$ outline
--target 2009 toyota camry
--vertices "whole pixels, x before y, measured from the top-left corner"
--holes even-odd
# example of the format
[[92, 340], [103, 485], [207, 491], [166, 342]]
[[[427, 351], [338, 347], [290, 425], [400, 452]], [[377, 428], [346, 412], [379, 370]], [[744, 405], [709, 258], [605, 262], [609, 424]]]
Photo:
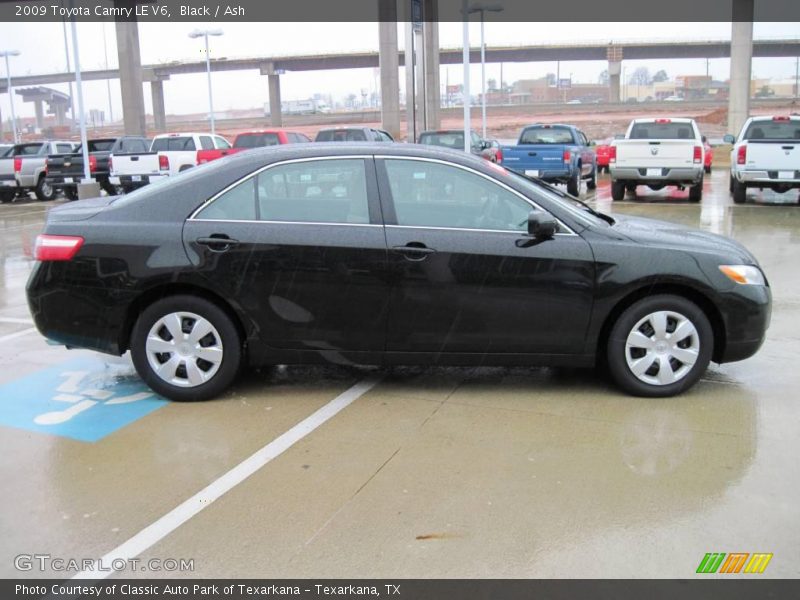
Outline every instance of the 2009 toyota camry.
[[556, 190], [469, 155], [411, 145], [362, 144], [308, 145], [255, 150], [212, 163], [122, 197], [81, 201], [53, 209], [35, 247], [37, 262], [28, 282], [28, 301], [38, 329], [48, 338], [66, 345], [120, 355], [129, 349], [139, 375], [158, 393], [180, 401], [212, 398], [230, 385], [242, 365], [314, 363], [607, 366], [616, 382], [629, 393], [648, 396], [671, 396], [694, 385], [711, 360], [725, 363], [750, 357], [761, 346], [770, 317], [771, 290], [755, 258], [739, 244], [724, 237], [653, 220], [600, 214]]

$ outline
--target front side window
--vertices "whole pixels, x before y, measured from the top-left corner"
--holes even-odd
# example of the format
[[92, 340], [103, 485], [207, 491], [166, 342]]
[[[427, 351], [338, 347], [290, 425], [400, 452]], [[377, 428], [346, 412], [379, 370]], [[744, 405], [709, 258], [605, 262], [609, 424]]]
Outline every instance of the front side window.
[[369, 224], [369, 215], [365, 168], [363, 159], [335, 159], [307, 161], [279, 165], [261, 172], [257, 178], [258, 213], [261, 220], [276, 221]]
[[231, 146], [224, 138], [217, 136], [214, 137], [215, 144], [217, 149], [229, 149]]
[[528, 216], [534, 206], [497, 184], [471, 171], [440, 163], [409, 160], [386, 159], [385, 163], [396, 214], [398, 225], [425, 227], [502, 230], [507, 231], [526, 231]]

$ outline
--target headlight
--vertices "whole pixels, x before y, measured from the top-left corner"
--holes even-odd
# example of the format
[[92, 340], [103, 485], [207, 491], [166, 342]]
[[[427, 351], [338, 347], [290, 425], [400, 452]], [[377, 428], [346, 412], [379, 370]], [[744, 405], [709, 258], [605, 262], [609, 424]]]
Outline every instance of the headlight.
[[720, 265], [719, 270], [730, 279], [739, 284], [746, 285], [765, 285], [765, 279], [763, 274], [758, 267], [749, 265]]

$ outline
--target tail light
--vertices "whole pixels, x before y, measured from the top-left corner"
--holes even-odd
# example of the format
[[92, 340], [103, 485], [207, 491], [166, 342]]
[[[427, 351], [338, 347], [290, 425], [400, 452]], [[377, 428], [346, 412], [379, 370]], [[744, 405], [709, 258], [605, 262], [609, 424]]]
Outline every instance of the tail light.
[[97, 170], [97, 158], [94, 156], [89, 156], [89, 166], [90, 172], [93, 172]]
[[617, 150], [616, 146], [610, 146], [607, 151], [607, 154], [609, 163], [614, 163], [616, 162], [617, 154]]
[[737, 155], [737, 164], [742, 165], [746, 164], [747, 152], [747, 146], [743, 145], [738, 148]]
[[170, 167], [169, 163], [169, 159], [168, 156], [164, 155], [159, 155], [159, 169], [162, 171], [168, 171]]
[[201, 157], [201, 152], [203, 151], [197, 151], [196, 157], [196, 161], [198, 165], [207, 162], [205, 158]]
[[703, 150], [701, 146], [695, 146], [694, 149], [693, 159], [694, 163], [698, 163], [702, 162], [703, 154]]
[[15, 157], [14, 159], [13, 166], [14, 172], [17, 173], [21, 172], [22, 166], [22, 158], [20, 157]]
[[655, 119], [655, 123], [662, 124], [666, 124], [671, 123], [671, 119], [663, 118], [658, 118], [660, 119]]
[[564, 150], [563, 155], [563, 162], [566, 163], [570, 162], [571, 156], [570, 150]]
[[79, 236], [53, 235], [42, 234], [37, 236], [35, 244], [34, 256], [37, 261], [68, 261], [73, 258], [84, 243], [84, 238]]
[[497, 163], [501, 163], [503, 159], [503, 155], [502, 151], [499, 147], [495, 152], [496, 161]]
[[788, 116], [775, 116], [771, 119], [774, 121], [790, 121], [790, 117]]

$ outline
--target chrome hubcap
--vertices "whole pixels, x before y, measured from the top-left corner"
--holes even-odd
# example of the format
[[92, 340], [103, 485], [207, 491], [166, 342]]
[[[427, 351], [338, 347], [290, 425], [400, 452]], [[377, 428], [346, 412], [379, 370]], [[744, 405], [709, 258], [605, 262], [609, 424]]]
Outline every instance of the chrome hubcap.
[[626, 362], [631, 372], [640, 380], [648, 384], [663, 386], [679, 381], [687, 375], [698, 359], [700, 347], [699, 336], [694, 324], [687, 318], [679, 313], [671, 311], [658, 311], [648, 315], [635, 324], [627, 338], [625, 348]]
[[182, 387], [194, 387], [209, 381], [218, 371], [223, 359], [223, 347], [220, 335], [210, 322], [199, 315], [189, 312], [177, 312], [166, 315], [158, 320], [149, 331], [145, 345], [147, 360], [154, 373], [167, 383]]

